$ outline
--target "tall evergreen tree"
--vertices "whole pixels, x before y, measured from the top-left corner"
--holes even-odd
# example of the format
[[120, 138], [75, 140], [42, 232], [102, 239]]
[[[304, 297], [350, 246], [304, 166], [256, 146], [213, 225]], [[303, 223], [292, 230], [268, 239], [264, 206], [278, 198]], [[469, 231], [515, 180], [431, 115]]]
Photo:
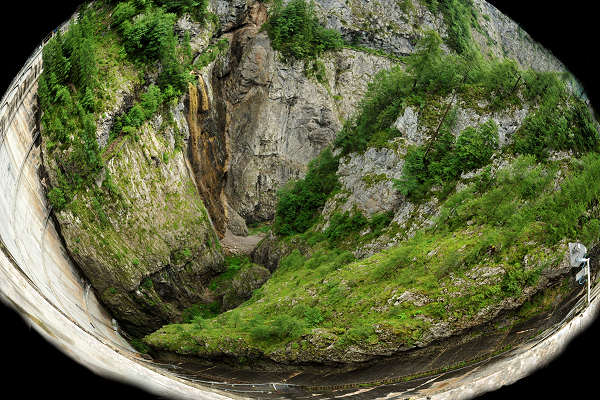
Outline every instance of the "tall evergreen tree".
[[[56, 79], [56, 84], [63, 84], [67, 83], [70, 71], [70, 63], [68, 59], [64, 54], [63, 49], [63, 39], [60, 30], [43, 49], [43, 61], [45, 69], [49, 75], [54, 74]], [[50, 87], [51, 90], [55, 91], [55, 87]]]
[[72, 74], [71, 74], [73, 83], [83, 92], [87, 89], [94, 89], [97, 82], [97, 75], [98, 71], [93, 46], [92, 39], [87, 38], [83, 38], [79, 44], [75, 46], [71, 59], [72, 65]]

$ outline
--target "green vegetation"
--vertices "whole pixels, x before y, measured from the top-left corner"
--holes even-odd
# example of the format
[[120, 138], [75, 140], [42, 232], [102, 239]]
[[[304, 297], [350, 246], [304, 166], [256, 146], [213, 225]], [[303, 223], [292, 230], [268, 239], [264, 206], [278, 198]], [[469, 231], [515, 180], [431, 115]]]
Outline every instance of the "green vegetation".
[[275, 220], [273, 228], [276, 233], [283, 235], [289, 235], [295, 233], [302, 233], [312, 226], [329, 195], [340, 187], [336, 173], [338, 166], [338, 158], [334, 157], [330, 149], [326, 149], [314, 160], [310, 164], [305, 178], [289, 184], [280, 191]]
[[281, 52], [282, 56], [288, 60], [314, 60], [326, 51], [339, 49], [344, 45], [339, 32], [323, 28], [315, 14], [313, 3], [309, 3], [305, 0], [293, 0], [283, 7], [281, 0], [276, 0], [275, 4], [270, 13], [269, 20], [263, 25], [271, 40], [273, 48]]
[[573, 160], [569, 166], [569, 178], [563, 182], [559, 191], [551, 190], [556, 170], [552, 164], [545, 165], [537, 164], [534, 156], [522, 156], [516, 159], [510, 169], [500, 171], [487, 191], [479, 193], [475, 184], [449, 198], [442, 209], [439, 223], [451, 229], [465, 225], [468, 220], [476, 224], [486, 224], [500, 227], [506, 235], [502, 247], [511, 247], [519, 237], [528, 237], [536, 242], [553, 245], [566, 237], [580, 240], [588, 244], [597, 238], [598, 226], [596, 213], [586, 211], [594, 202], [600, 192], [600, 184], [595, 181], [600, 174], [600, 156], [596, 153], [590, 153], [577, 160]]
[[248, 235], [251, 236], [263, 233], [267, 233], [271, 231], [272, 227], [270, 223], [252, 223], [248, 225]]
[[555, 74], [549, 73], [542, 73], [536, 74], [530, 71], [523, 76], [526, 83], [525, 96], [530, 102], [539, 102], [539, 107], [535, 112], [528, 115], [523, 125], [516, 134], [514, 146], [515, 151], [522, 154], [533, 154], [539, 159], [545, 159], [549, 150], [572, 150], [578, 153], [599, 150], [599, 134], [593, 118], [586, 104], [582, 101], [568, 94], [565, 83]]
[[225, 311], [242, 303], [249, 297], [251, 293], [244, 290], [240, 290], [240, 286], [248, 285], [248, 280], [253, 280], [257, 278], [256, 271], [252, 268], [257, 268], [268, 273], [264, 268], [252, 263], [247, 256], [230, 256], [225, 258], [225, 271], [213, 278], [207, 286], [210, 291], [210, 296], [213, 300], [209, 302], [204, 302], [196, 304], [184, 310], [182, 317], [182, 323], [189, 323], [193, 322], [205, 326], [205, 320], [213, 318]]
[[227, 38], [219, 39], [216, 44], [210, 45], [203, 53], [199, 55], [197, 59], [194, 63], [194, 67], [198, 68], [202, 68], [206, 66], [216, 59], [216, 57], [224, 51], [229, 47], [229, 42]]
[[[193, 78], [190, 72], [192, 68], [188, 40], [180, 44], [174, 32], [176, 13], [188, 12], [200, 21], [207, 21], [207, 1], [180, 0], [176, 1], [132, 1], [123, 2], [106, 1], [84, 7], [80, 16], [64, 35], [58, 32], [43, 49], [44, 71], [40, 78], [38, 92], [42, 115], [42, 125], [46, 149], [55, 166], [55, 181], [47, 197], [55, 210], [60, 211], [69, 205], [76, 194], [84, 192], [93, 185], [108, 158], [103, 155], [96, 138], [96, 122], [101, 114], [111, 106], [115, 92], [125, 78], [136, 84], [136, 75], [143, 77], [158, 67], [161, 72], [156, 85], [149, 85], [130, 110], [117, 118], [111, 130], [110, 141], [124, 134], [138, 137], [141, 126], [166, 104], [181, 95]], [[112, 198], [115, 190], [101, 193], [94, 190], [96, 204], [101, 212], [104, 197]]]
[[[209, 299], [184, 310], [180, 324], [170, 325], [132, 345], [144, 352], [148, 346], [203, 356], [268, 354], [315, 355], [325, 347], [340, 355], [354, 347], [365, 349], [385, 342], [393, 348], [415, 345], [432, 325], [439, 322], [464, 327], [485, 309], [508, 299], [524, 302], [525, 288], [536, 288], [545, 269], [561, 261], [566, 238], [594, 244], [600, 235], [600, 216], [597, 205], [600, 192], [599, 132], [585, 103], [572, 95], [560, 74], [520, 70], [513, 60], [484, 59], [476, 53], [470, 30], [478, 21], [471, 0], [424, 0], [432, 12], [441, 12], [449, 29], [447, 43], [455, 53], [444, 54], [439, 35], [429, 31], [406, 62], [376, 75], [356, 115], [347, 121], [335, 140], [336, 153], [329, 147], [309, 164], [306, 176], [281, 188], [272, 229], [286, 255], [273, 275], [245, 257], [227, 257], [226, 270], [208, 283]], [[154, 191], [160, 190], [150, 166], [170, 162], [173, 149], [144, 140], [144, 124], [160, 111], [166, 124], [175, 124], [167, 106], [182, 95], [193, 78], [192, 69], [205, 67], [230, 46], [226, 38], [212, 44], [193, 61], [189, 35], [178, 39], [173, 24], [184, 11], [203, 23], [216, 23], [207, 10], [208, 0], [132, 0], [99, 2], [87, 8], [65, 34], [57, 34], [44, 49], [44, 72], [38, 83], [45, 149], [54, 167], [48, 199], [56, 211], [71, 210], [85, 228], [75, 241], [83, 250], [92, 249], [112, 263], [125, 282], [158, 258], [184, 270], [201, 252], [219, 242], [202, 230], [209, 220], [192, 181], [176, 183], [190, 187], [189, 197], [163, 192], [165, 203], [152, 206], [169, 208], [168, 228], [179, 231], [180, 224], [198, 227], [181, 248], [165, 246], [152, 224], [143, 219], [128, 221], [119, 233], [111, 224], [116, 209], [132, 207], [120, 193], [135, 184], [122, 164], [113, 176], [102, 168], [129, 143], [140, 143], [139, 177]], [[436, 195], [439, 212], [432, 223], [410, 232], [395, 223], [393, 211], [366, 216], [358, 207], [334, 209], [330, 215], [320, 215], [326, 202], [337, 194], [335, 207], [345, 201], [337, 174], [340, 158], [372, 147], [390, 147], [405, 157], [402, 178], [394, 182], [397, 190], [415, 205]], [[304, 60], [306, 74], [324, 82], [325, 68], [319, 56], [343, 46], [339, 33], [321, 27], [311, 2], [293, 0], [284, 5], [276, 0], [265, 27], [274, 47], [288, 61]], [[531, 110], [509, 145], [500, 150], [498, 128], [492, 119], [457, 131], [457, 107], [487, 114], [526, 107]], [[127, 85], [135, 92], [133, 105], [115, 120], [106, 149], [99, 149], [95, 124], [101, 114], [114, 107], [114, 89]], [[418, 110], [420, 127], [428, 139], [421, 145], [407, 145], [394, 123], [409, 106]], [[523, 318], [545, 309], [560, 296], [554, 292], [533, 299], [522, 308]], [[145, 277], [140, 286], [150, 306], [159, 306], [153, 280]], [[361, 181], [369, 188], [389, 180], [385, 173], [364, 175]], [[470, 277], [482, 267], [497, 272], [483, 284]], [[572, 159], [556, 161], [547, 156], [553, 151], [571, 151]], [[103, 292], [103, 300], [118, 298], [122, 289], [111, 286]], [[251, 226], [250, 233], [267, 232], [272, 226]], [[391, 249], [376, 251], [388, 238], [396, 243]], [[181, 149], [184, 137], [177, 131], [174, 148]], [[494, 168], [491, 160], [503, 160], [508, 167]], [[406, 13], [412, 11], [412, 1], [403, 2]], [[355, 259], [368, 252], [374, 256]]]
[[[338, 212], [333, 214], [328, 227], [324, 232], [324, 236], [333, 244], [337, 247], [352, 248], [356, 243], [356, 239], [360, 237], [361, 241], [366, 242], [374, 238], [379, 237], [384, 229], [388, 227], [393, 218], [393, 212], [388, 212], [376, 214], [370, 218], [366, 218], [360, 211], [354, 210], [352, 213], [346, 212], [342, 214]], [[361, 237], [358, 233], [368, 229], [368, 233]], [[343, 245], [342, 240], [345, 242]]]
[[483, 60], [479, 55], [458, 56], [454, 54], [444, 55], [440, 48], [441, 38], [435, 33], [430, 31], [419, 44], [418, 51], [406, 59], [407, 68], [397, 67], [379, 73], [371, 84], [356, 116], [347, 122], [337, 137], [336, 143], [342, 150], [342, 154], [363, 151], [368, 147], [384, 145], [391, 139], [403, 135], [392, 125], [399, 115], [409, 106], [421, 109], [421, 121], [429, 131], [431, 138], [425, 145], [408, 148], [403, 178], [397, 184], [398, 189], [413, 200], [424, 199], [433, 185], [442, 185], [449, 191], [462, 173], [483, 167], [487, 164], [498, 145], [497, 129], [492, 120], [475, 128], [467, 128], [455, 138], [453, 132], [457, 101], [478, 111], [495, 111], [522, 106], [523, 100], [531, 106], [539, 104], [536, 110], [527, 117], [523, 125], [516, 134], [511, 150], [514, 154], [533, 154], [541, 160], [550, 150], [572, 150], [582, 153], [598, 149], [599, 135], [587, 106], [578, 98], [571, 95], [559, 73], [519, 71], [514, 61]]
[[[355, 261], [349, 253], [323, 242], [313, 244], [310, 257], [295, 250], [281, 261], [280, 267], [263, 287], [255, 292], [251, 299], [234, 310], [203, 322], [202, 329], [193, 324], [165, 327], [144, 339], [154, 347], [204, 356], [224, 351], [243, 354], [257, 350], [270, 354], [291, 346], [309, 355], [320, 351], [311, 344], [325, 339], [341, 352], [351, 346], [369, 346], [379, 343], [382, 337], [393, 338], [397, 345], [410, 345], [418, 341], [432, 323], [456, 318], [460, 321], [470, 321], [483, 309], [507, 299], [521, 297], [524, 288], [538, 285], [541, 272], [562, 259], [565, 246], [561, 241], [564, 237], [585, 241], [600, 234], [597, 211], [590, 213], [589, 207], [600, 194], [600, 156], [591, 153], [582, 159], [553, 164], [548, 168], [537, 164], [534, 156], [521, 156], [495, 177], [489, 190], [479, 193], [476, 181], [449, 197], [432, 227], [418, 231], [415, 236], [369, 258]], [[469, 283], [468, 272], [480, 267], [501, 269], [498, 278], [486, 284], [459, 284], [454, 281], [458, 277]], [[365, 226], [365, 219], [348, 214], [344, 218], [336, 217], [331, 220], [344, 232]], [[389, 303], [407, 290], [426, 299], [421, 306], [410, 301]], [[559, 167], [566, 176], [557, 192], [554, 188], [554, 176]], [[525, 312], [531, 314], [547, 308], [544, 302], [533, 302]]]
[[155, 0], [156, 4], [164, 7], [167, 11], [175, 13], [179, 15], [185, 13], [190, 14], [193, 18], [199, 22], [204, 22], [211, 17], [207, 10], [209, 0]]
[[148, 353], [150, 349], [148, 345], [144, 343], [141, 339], [140, 339], [135, 338], [130, 340], [130, 343], [135, 350], [139, 352], [144, 354]]
[[226, 257], [225, 263], [226, 267], [225, 271], [213, 279], [208, 286], [208, 288], [214, 291], [220, 287], [225, 285], [233, 279], [239, 272], [243, 268], [250, 267], [251, 263], [248, 257], [233, 256], [231, 257]]
[[379, 183], [388, 181], [390, 179], [384, 174], [380, 174], [376, 175], [372, 174], [368, 174], [364, 176], [360, 179], [365, 183], [366, 186], [370, 188]]
[[[50, 177], [49, 201], [61, 223], [72, 215], [76, 221], [63, 230], [66, 242], [75, 258], [85, 267], [85, 260], [93, 260], [104, 269], [103, 274], [88, 276], [106, 304], [118, 315], [127, 290], [124, 286], [139, 283], [141, 307], [152, 308], [166, 316], [175, 314], [176, 300], [162, 300], [157, 291], [159, 282], [144, 278], [156, 274], [156, 266], [168, 263], [178, 268], [184, 276], [192, 276], [203, 258], [215, 255], [219, 260], [218, 241], [208, 221], [207, 213], [193, 181], [186, 175], [166, 185], [162, 163], [168, 163], [183, 146], [183, 138], [169, 109], [194, 80], [189, 35], [176, 36], [175, 28], [176, 12], [190, 12], [189, 6], [206, 9], [206, 2], [136, 1], [122, 2], [99, 1], [83, 6], [80, 15], [65, 32], [56, 34], [43, 50], [44, 69], [39, 84], [44, 163]], [[205, 17], [207, 34], [215, 28], [211, 17]], [[143, 185], [148, 195], [130, 197]], [[111, 121], [106, 121], [105, 114], [112, 114], [117, 110], [123, 111]], [[158, 115], [163, 122], [158, 126], [147, 123]], [[134, 310], [127, 322], [137, 325], [138, 320]], [[168, 139], [172, 128], [175, 144]], [[102, 129], [95, 124], [103, 119]], [[131, 333], [139, 334], [134, 326]]]
[[425, 197], [432, 185], [441, 185], [452, 186], [462, 173], [479, 168], [487, 164], [498, 147], [498, 136], [497, 127], [492, 119], [476, 128], [468, 127], [455, 139], [450, 130], [454, 117], [447, 118], [448, 124], [443, 125], [438, 139], [432, 145], [408, 148], [402, 179], [396, 181], [396, 188], [404, 195], [415, 200]]
[[[310, 164], [306, 177], [281, 189], [273, 230], [279, 237], [279, 244], [288, 250], [270, 279], [247, 301], [231, 311], [197, 323], [167, 326], [143, 339], [152, 347], [203, 356], [263, 354], [302, 360], [321, 355], [321, 346], [338, 355], [355, 347], [366, 349], [392, 340], [395, 347], [415, 345], [433, 324], [442, 322], [463, 327], [484, 311], [507, 300], [526, 302], [526, 288], [540, 288], [540, 278], [546, 269], [559, 263], [565, 251], [564, 238], [595, 244], [600, 234], [600, 215], [595, 205], [600, 194], [600, 163], [597, 128], [584, 102], [571, 95], [560, 74], [519, 70], [514, 60], [485, 60], [472, 51], [469, 27], [476, 15], [455, 13], [473, 5], [467, 1], [429, 2], [430, 8], [438, 7], [454, 24], [449, 37], [457, 54], [443, 54], [439, 35], [430, 31], [418, 45], [418, 51], [405, 59], [407, 68], [398, 66], [376, 75], [356, 115], [345, 124], [336, 141], [340, 156], [327, 149]], [[403, 177], [395, 183], [399, 191], [416, 203], [437, 194], [440, 211], [431, 224], [408, 234], [392, 222], [392, 211], [367, 217], [356, 208], [322, 217], [320, 213], [326, 201], [341, 190], [336, 173], [340, 157], [372, 147], [389, 146], [390, 140], [403, 135], [392, 126], [408, 106], [419, 109], [419, 121], [430, 138], [421, 146], [398, 144], [406, 149]], [[492, 119], [456, 132], [457, 107], [488, 113], [529, 107], [531, 111], [509, 146], [499, 149], [498, 127]], [[398, 234], [404, 239], [395, 246], [358, 261], [351, 252], [381, 238]], [[530, 316], [545, 310], [562, 295], [551, 290], [526, 303], [520, 314]], [[546, 154], [556, 150], [572, 150], [578, 158], [552, 162]], [[385, 174], [364, 176], [362, 180], [369, 187], [387, 179]], [[497, 274], [484, 283], [473, 278], [484, 267]], [[510, 164], [498, 170], [491, 167], [491, 162], [496, 156]], [[471, 179], [461, 178], [465, 172], [473, 172]], [[414, 299], [401, 301], [402, 294]], [[455, 190], [460, 180], [463, 188]]]
[[181, 317], [183, 323], [190, 323], [194, 321], [200, 321], [204, 319], [208, 319], [217, 316], [220, 312], [221, 307], [219, 303], [215, 301], [207, 304], [203, 303], [196, 304], [184, 310]]
[[325, 52], [340, 49], [345, 45], [338, 31], [324, 28], [316, 17], [313, 3], [306, 0], [292, 0], [284, 6], [281, 0], [276, 0], [270, 12], [269, 19], [263, 26], [268, 34], [274, 49], [278, 50], [286, 61], [305, 60], [305, 72], [308, 77], [314, 76], [320, 82], [325, 82], [325, 75], [324, 64], [317, 59]]
[[459, 54], [463, 54], [472, 52], [476, 49], [471, 36], [471, 26], [478, 26], [477, 21], [477, 14], [472, 2], [472, 0], [423, 0], [429, 9], [433, 14], [442, 13], [448, 32], [447, 45]]
[[[135, 61], [142, 64], [149, 65], [159, 61], [162, 67], [161, 73], [158, 80], [160, 87], [174, 97], [187, 88], [187, 83], [191, 78], [189, 71], [191, 67], [191, 59], [184, 46], [178, 47], [178, 42], [173, 29], [177, 16], [160, 7], [153, 7], [151, 2], [144, 2], [145, 6], [139, 6], [140, 2], [132, 1], [119, 3], [115, 8], [112, 20], [112, 25], [121, 35], [124, 48], [128, 55]], [[170, 2], [162, 2], [168, 10], [188, 11], [193, 2]], [[182, 64], [179, 57], [188, 58]], [[206, 1], [202, 5], [205, 9]], [[205, 13], [204, 9], [198, 13]]]
[[520, 81], [516, 64], [509, 60], [499, 61], [495, 60], [487, 61], [479, 57], [464, 57], [453, 54], [444, 54], [440, 49], [441, 40], [436, 32], [428, 32], [418, 46], [418, 51], [406, 59], [407, 68], [399, 66], [380, 72], [370, 84], [368, 91], [360, 104], [359, 112], [344, 125], [336, 140], [336, 145], [342, 149], [342, 154], [361, 151], [374, 144], [383, 143], [403, 134], [393, 127], [394, 122], [405, 108], [411, 106], [421, 109], [425, 118], [424, 122], [434, 135], [439, 132], [441, 124], [445, 124], [447, 131], [452, 125], [444, 118], [440, 121], [440, 115], [445, 116], [447, 98], [455, 96], [468, 104], [478, 108], [478, 101], [492, 99], [487, 108], [492, 111], [521, 104], [515, 85]]
[[44, 48], [43, 53], [44, 71], [40, 78], [38, 92], [40, 105], [43, 111], [41, 122], [46, 140], [46, 148], [55, 161], [57, 168], [56, 172], [58, 183], [49, 193], [49, 201], [56, 210], [61, 210], [72, 200], [75, 191], [80, 190], [90, 184], [102, 167], [102, 163], [96, 138], [96, 125], [94, 113], [98, 106], [98, 91], [97, 62], [95, 57], [97, 21], [96, 15], [92, 9], [81, 15], [64, 36], [59, 31]]

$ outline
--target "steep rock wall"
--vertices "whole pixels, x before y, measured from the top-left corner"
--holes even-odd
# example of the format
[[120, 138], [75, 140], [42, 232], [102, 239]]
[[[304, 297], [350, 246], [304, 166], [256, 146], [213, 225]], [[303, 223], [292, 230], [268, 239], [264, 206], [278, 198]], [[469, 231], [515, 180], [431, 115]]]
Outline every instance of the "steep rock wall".
[[256, 3], [249, 13], [249, 23], [227, 35], [230, 39], [230, 51], [209, 68], [209, 97], [214, 98], [214, 112], [204, 120], [207, 131], [223, 129], [223, 133], [212, 135], [230, 142], [230, 166], [227, 176], [225, 191], [231, 210], [229, 220], [238, 221], [239, 214], [247, 223], [273, 219], [277, 200], [277, 191], [288, 181], [302, 177], [306, 171], [308, 163], [333, 141], [344, 120], [351, 115], [375, 73], [390, 66], [391, 61], [383, 57], [346, 49], [338, 53], [329, 55], [324, 59], [327, 80], [321, 83], [305, 76], [303, 62], [290, 65], [279, 59], [279, 55], [271, 46], [269, 37], [259, 29], [266, 17], [265, 9]]
[[[226, 178], [225, 194], [232, 228], [244, 233], [239, 221], [254, 222], [273, 219], [278, 191], [288, 181], [303, 177], [310, 161], [332, 142], [345, 120], [352, 116], [369, 83], [378, 71], [388, 68], [395, 63], [388, 58], [346, 48], [322, 58], [326, 71], [325, 83], [305, 76], [303, 62], [285, 63], [271, 45], [266, 33], [259, 30], [266, 17], [266, 8], [260, 3], [247, 0], [238, 0], [232, 2], [214, 1], [214, 8], [221, 22], [221, 32], [231, 39], [230, 51], [217, 62], [207, 80], [208, 89], [220, 111], [212, 116], [212, 126], [225, 131], [214, 136], [225, 138], [230, 142], [230, 168]], [[447, 36], [445, 21], [441, 13], [435, 15], [419, 1], [316, 0], [316, 12], [326, 26], [340, 31], [346, 41], [399, 56], [413, 53], [417, 42], [426, 30], [435, 30], [443, 37]], [[537, 43], [514, 22], [483, 0], [475, 0], [474, 5], [481, 29], [471, 28], [472, 36], [484, 54], [515, 59], [523, 68], [541, 70], [566, 70], [563, 64]], [[505, 130], [514, 131], [513, 120]]]
[[[72, 202], [65, 210], [55, 213], [68, 248], [73, 258], [82, 269], [105, 304], [128, 331], [137, 334], [145, 333], [177, 318], [182, 309], [202, 299], [204, 285], [223, 268], [223, 256], [209, 216], [194, 181], [194, 174], [183, 152], [175, 149], [175, 136], [190, 132], [185, 124], [184, 107], [181, 103], [172, 109], [174, 123], [170, 124], [162, 114], [158, 114], [142, 127], [137, 140], [130, 136], [117, 139], [105, 150], [105, 173], [97, 183], [97, 187], [76, 195]], [[110, 176], [115, 193], [112, 198], [101, 197], [95, 193]], [[44, 161], [51, 183], [55, 183], [57, 179], [52, 159], [45, 154]]]
[[[327, 27], [339, 30], [347, 41], [398, 55], [406, 55], [414, 52], [417, 43], [426, 30], [434, 30], [444, 37], [448, 34], [442, 13], [434, 14], [419, 0], [378, 0], [374, 1], [364, 0], [316, 0], [317, 9]], [[531, 68], [537, 70], [566, 70], [564, 65], [526, 33], [520, 26], [484, 0], [473, 0], [473, 6], [478, 14], [477, 21], [482, 30], [471, 28], [473, 38], [480, 48], [482, 54], [490, 53], [498, 57], [507, 57], [515, 60], [524, 68]]]
[[210, 110], [209, 99], [203, 77], [199, 76], [197, 85], [189, 84], [187, 120], [190, 132], [188, 151], [197, 187], [211, 217], [215, 229], [221, 238], [225, 235], [227, 217], [226, 208], [227, 203], [223, 192], [229, 163], [228, 142], [220, 130], [210, 129], [204, 129], [203, 125], [205, 117]]

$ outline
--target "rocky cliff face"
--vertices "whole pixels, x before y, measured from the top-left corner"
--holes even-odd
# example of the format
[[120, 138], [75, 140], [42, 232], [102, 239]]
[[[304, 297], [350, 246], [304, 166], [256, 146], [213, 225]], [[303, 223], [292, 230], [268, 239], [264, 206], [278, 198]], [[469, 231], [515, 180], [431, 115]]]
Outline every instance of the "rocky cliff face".
[[[87, 276], [105, 304], [128, 331], [137, 334], [146, 333], [176, 319], [182, 309], [202, 299], [204, 285], [217, 273], [223, 269], [223, 256], [211, 219], [196, 186], [193, 171], [185, 153], [176, 147], [176, 140], [187, 140], [189, 132], [184, 104], [180, 102], [165, 114], [158, 114], [143, 126], [137, 138], [127, 137], [114, 141], [104, 152], [105, 170], [95, 189], [77, 195], [67, 209], [56, 214], [63, 235], [72, 256]], [[50, 157], [46, 157], [46, 167], [52, 183], [58, 179]]]
[[[239, 226], [239, 215], [248, 223], [273, 219], [277, 192], [287, 182], [304, 176], [308, 163], [332, 142], [344, 122], [351, 117], [375, 74], [397, 63], [386, 56], [349, 49], [325, 56], [326, 80], [322, 82], [306, 77], [302, 61], [291, 65], [281, 61], [271, 46], [266, 33], [259, 31], [266, 12], [260, 3], [249, 1], [222, 2], [217, 0], [213, 6], [221, 21], [221, 30], [231, 38], [230, 52], [219, 60], [208, 81], [209, 90], [215, 89], [213, 96], [224, 114], [216, 116], [213, 125], [218, 126], [216, 120], [225, 120], [222, 136], [230, 142], [230, 168], [226, 180], [225, 195], [232, 212], [229, 218]], [[318, 0], [316, 9], [326, 26], [340, 31], [347, 41], [397, 56], [414, 53], [417, 42], [426, 30], [435, 30], [443, 36], [447, 35], [443, 15], [434, 15], [418, 1]], [[513, 58], [524, 68], [539, 70], [566, 70], [562, 64], [538, 44], [515, 23], [485, 1], [479, 0], [474, 2], [481, 31], [473, 29], [473, 36], [484, 54]], [[502, 139], [506, 130], [514, 132], [527, 111], [522, 109], [516, 116], [497, 116]], [[487, 117], [467, 110], [462, 113], [457, 128], [473, 125], [475, 121]], [[407, 130], [408, 137], [422, 138], [421, 132]], [[382, 183], [370, 188], [373, 193], [385, 188]], [[376, 170], [375, 164], [367, 162], [363, 168]], [[371, 204], [382, 199], [371, 196]], [[366, 206], [372, 210], [390, 208]], [[396, 172], [401, 171], [401, 164], [396, 164]], [[390, 192], [390, 203], [396, 202]]]
[[[379, 0], [375, 1], [361, 0], [316, 0], [318, 9], [327, 26], [341, 32], [346, 40], [397, 55], [406, 55], [414, 52], [416, 44], [426, 30], [433, 30], [447, 38], [448, 30], [441, 12], [434, 15], [422, 1], [414, 0]], [[473, 5], [478, 14], [477, 19], [480, 29], [472, 29], [473, 38], [481, 49], [482, 54], [490, 53], [498, 57], [507, 57], [518, 61], [521, 67], [539, 70], [565, 70], [564, 65], [530, 37], [520, 26], [484, 0], [473, 0]]]
[[228, 203], [232, 209], [230, 219], [236, 222], [236, 213], [247, 222], [270, 220], [274, 215], [277, 191], [288, 181], [303, 176], [310, 161], [332, 142], [344, 119], [351, 115], [374, 74], [392, 64], [387, 58], [349, 50], [328, 57], [325, 61], [327, 80], [322, 83], [306, 77], [302, 61], [292, 65], [285, 64], [273, 49], [265, 32], [259, 31], [266, 15], [262, 5], [255, 3], [248, 13], [248, 21], [246, 25], [228, 34], [231, 43], [229, 52], [217, 61], [207, 82], [218, 113], [206, 121], [215, 129], [223, 129], [219, 134], [230, 143], [230, 162], [225, 191]]
[[[188, 153], [198, 188], [212, 218], [213, 226], [222, 238], [226, 231], [227, 211], [227, 201], [224, 195], [224, 187], [229, 166], [229, 156], [228, 141], [220, 129], [206, 129], [204, 119], [211, 109], [210, 101], [204, 80], [200, 75], [198, 85], [190, 84], [187, 100], [187, 121], [190, 133]], [[219, 121], [213, 120], [217, 124]]]

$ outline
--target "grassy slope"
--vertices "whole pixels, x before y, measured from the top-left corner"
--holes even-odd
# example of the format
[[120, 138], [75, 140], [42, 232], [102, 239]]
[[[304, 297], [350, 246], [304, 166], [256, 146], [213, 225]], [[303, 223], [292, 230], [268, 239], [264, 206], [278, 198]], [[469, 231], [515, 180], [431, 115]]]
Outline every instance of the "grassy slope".
[[[423, 338], [428, 328], [442, 321], [450, 322], [452, 326], [466, 326], [480, 320], [475, 316], [486, 307], [499, 304], [505, 299], [520, 299], [526, 288], [536, 286], [544, 272], [557, 266], [563, 258], [566, 244], [559, 240], [564, 234], [587, 242], [598, 236], [598, 215], [589, 215], [587, 205], [600, 195], [600, 157], [590, 154], [583, 163], [576, 161], [562, 163], [565, 176], [561, 191], [554, 191], [553, 179], [537, 179], [539, 172], [531, 158], [519, 158], [498, 177], [494, 189], [478, 194], [475, 183], [448, 199], [434, 228], [420, 232], [413, 238], [396, 247], [369, 258], [348, 263], [349, 255], [334, 249], [322, 249], [307, 259], [296, 252], [285, 258], [271, 279], [247, 302], [230, 312], [194, 324], [167, 326], [147, 337], [146, 342], [156, 348], [203, 356], [231, 351], [235, 354], [264, 353], [288, 359], [318, 357], [319, 349], [311, 349], [312, 336], [325, 337], [333, 344], [338, 357], [354, 345], [371, 349], [379, 343], [382, 347], [411, 346]], [[502, 272], [495, 281], [483, 285], [468, 277], [468, 272], [481, 267], [500, 268]], [[427, 304], [417, 305], [408, 301], [395, 305], [393, 300], [406, 291], [418, 294]], [[565, 203], [569, 204], [571, 216], [565, 218]], [[532, 184], [542, 195], [531, 196]], [[576, 218], [587, 214], [587, 223]], [[303, 349], [302, 355], [292, 349]], [[469, 227], [466, 220], [474, 221]]]

